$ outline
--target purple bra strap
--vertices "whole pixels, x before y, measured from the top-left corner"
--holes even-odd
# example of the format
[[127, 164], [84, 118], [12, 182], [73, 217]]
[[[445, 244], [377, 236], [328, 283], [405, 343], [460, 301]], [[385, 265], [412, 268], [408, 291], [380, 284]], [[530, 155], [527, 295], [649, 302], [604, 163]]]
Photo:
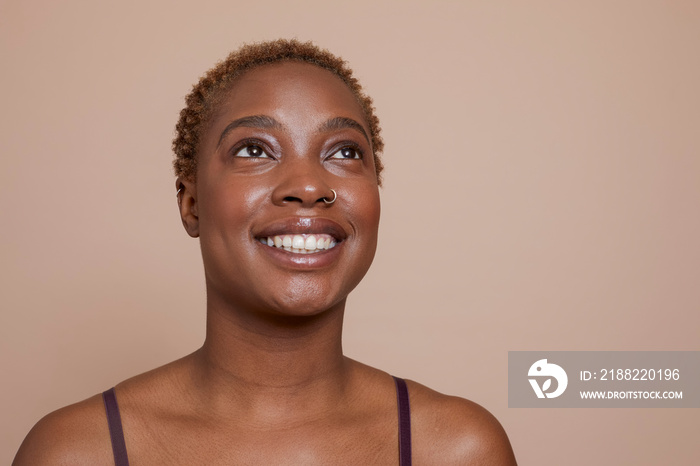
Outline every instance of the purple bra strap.
[[399, 452], [400, 466], [411, 466], [412, 462], [411, 443], [410, 407], [409, 402], [409, 397], [406, 383], [403, 379], [392, 376], [395, 382], [397, 395], [399, 426]]
[[129, 464], [119, 409], [117, 404], [114, 387], [102, 393], [106, 411], [111, 441], [115, 464], [115, 466], [129, 466]]

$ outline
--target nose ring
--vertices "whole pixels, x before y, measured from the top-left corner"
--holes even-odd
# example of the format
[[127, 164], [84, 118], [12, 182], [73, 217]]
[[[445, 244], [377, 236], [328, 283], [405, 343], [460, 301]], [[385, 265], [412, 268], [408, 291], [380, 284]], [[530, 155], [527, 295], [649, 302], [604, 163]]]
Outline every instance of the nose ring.
[[325, 197], [322, 198], [324, 203], [328, 204], [328, 205], [332, 204], [336, 201], [337, 197], [337, 194], [335, 190], [334, 189], [330, 189], [333, 193], [334, 196], [332, 200], [329, 200]]

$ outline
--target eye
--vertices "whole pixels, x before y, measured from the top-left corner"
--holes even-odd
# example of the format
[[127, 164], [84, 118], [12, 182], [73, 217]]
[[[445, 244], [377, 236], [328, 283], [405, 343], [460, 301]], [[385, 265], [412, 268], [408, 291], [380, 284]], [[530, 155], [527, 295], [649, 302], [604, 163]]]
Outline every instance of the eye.
[[235, 157], [254, 158], [270, 158], [260, 146], [253, 144], [251, 144], [244, 147], [237, 151], [234, 155]]
[[330, 156], [329, 158], [334, 159], [361, 159], [361, 153], [358, 149], [351, 147], [344, 147], [339, 150]]

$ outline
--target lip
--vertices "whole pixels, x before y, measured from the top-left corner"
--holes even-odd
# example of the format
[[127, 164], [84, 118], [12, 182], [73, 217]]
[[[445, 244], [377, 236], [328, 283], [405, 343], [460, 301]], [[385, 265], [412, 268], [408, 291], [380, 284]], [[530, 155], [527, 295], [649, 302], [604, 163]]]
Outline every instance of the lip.
[[[258, 232], [254, 233], [254, 242], [269, 259], [280, 266], [300, 270], [304, 270], [324, 268], [333, 264], [342, 252], [345, 240], [348, 236], [347, 232], [336, 222], [326, 218], [318, 217], [291, 217], [278, 220], [265, 226]], [[332, 248], [310, 254], [299, 254], [263, 244], [258, 239], [265, 237], [271, 237], [286, 234], [326, 234], [332, 236], [337, 244]]]

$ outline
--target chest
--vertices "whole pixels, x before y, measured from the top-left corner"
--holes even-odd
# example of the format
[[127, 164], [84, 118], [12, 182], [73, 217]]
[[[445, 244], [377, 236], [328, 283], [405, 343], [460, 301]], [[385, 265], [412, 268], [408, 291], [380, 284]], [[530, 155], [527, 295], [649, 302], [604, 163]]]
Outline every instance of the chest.
[[180, 425], [171, 421], [158, 426], [154, 425], [138, 430], [132, 435], [126, 434], [127, 449], [131, 466], [164, 464], [173, 465], [258, 465], [263, 464], [276, 465], [293, 464], [314, 465], [399, 464], [399, 453], [398, 426], [395, 419], [378, 419], [350, 421], [346, 420], [319, 421], [286, 428], [263, 428], [247, 426], [225, 427], [218, 425], [194, 425], [190, 422]]

